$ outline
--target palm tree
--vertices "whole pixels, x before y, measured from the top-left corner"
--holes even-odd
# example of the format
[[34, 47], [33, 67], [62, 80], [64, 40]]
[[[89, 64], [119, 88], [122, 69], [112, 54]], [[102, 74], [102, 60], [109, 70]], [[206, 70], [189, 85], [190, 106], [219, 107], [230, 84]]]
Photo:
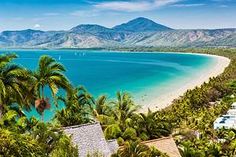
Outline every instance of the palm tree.
[[167, 135], [171, 134], [171, 127], [169, 122], [168, 124], [168, 122], [163, 115], [159, 115], [159, 111], [153, 112], [149, 109], [148, 108], [148, 112], [145, 114], [146, 113], [141, 113], [137, 114], [137, 120], [135, 125], [137, 125], [137, 129], [136, 129], [140, 135], [147, 135], [145, 136], [149, 138], [147, 139], [153, 139], [158, 138], [162, 136], [169, 136]]
[[9, 108], [11, 104], [16, 103], [20, 106], [22, 107], [23, 106], [28, 108], [30, 107], [28, 103], [25, 98], [27, 97], [27, 84], [29, 83], [30, 77], [29, 72], [25, 69], [18, 65], [11, 63], [11, 61], [18, 57], [14, 54], [9, 54], [5, 55], [5, 54], [0, 56], [0, 119], [2, 115], [8, 108]]
[[149, 156], [149, 152], [150, 150], [148, 146], [144, 145], [137, 141], [134, 142], [130, 141], [131, 142], [126, 142], [125, 145], [118, 150], [117, 156], [124, 157], [144, 157]]
[[128, 122], [137, 110], [138, 110], [139, 106], [135, 105], [131, 97], [128, 93], [117, 92], [117, 101], [114, 102], [115, 106], [115, 109], [113, 111], [114, 118], [120, 122], [120, 124], [126, 124], [126, 122]]
[[59, 121], [62, 126], [66, 126], [77, 125], [87, 123], [92, 121], [91, 118], [92, 117], [90, 109], [92, 104], [94, 103], [92, 96], [89, 93], [88, 95], [87, 91], [82, 87], [78, 88], [72, 88], [68, 94], [66, 98], [60, 97], [58, 97], [58, 100], [62, 101], [65, 105], [66, 107], [60, 111], [57, 111], [56, 116], [55, 114], [55, 119]]
[[213, 143], [213, 145], [212, 143], [208, 149], [207, 150], [207, 155], [208, 153], [207, 157], [208, 156], [220, 157], [224, 155], [222, 154], [220, 145], [218, 144]]
[[[118, 92], [117, 95], [117, 100], [113, 102], [112, 101], [113, 106], [111, 106], [109, 110], [111, 111], [111, 113], [107, 115], [99, 115], [97, 118], [101, 123], [104, 130], [104, 131], [106, 138], [110, 139], [111, 138], [117, 138], [122, 136], [123, 135], [127, 137], [130, 137], [130, 133], [135, 136], [136, 132], [132, 128], [131, 124], [132, 120], [132, 118], [135, 114], [138, 108], [139, 107], [135, 105], [131, 97], [128, 93], [124, 93]], [[134, 137], [132, 135], [132, 137], [133, 139]], [[129, 136], [126, 135], [129, 134]]]
[[179, 149], [180, 153], [182, 157], [196, 157], [194, 156], [198, 157], [199, 155], [195, 150], [188, 145], [185, 146]]
[[99, 115], [109, 115], [111, 113], [112, 103], [109, 101], [108, 101], [106, 96], [105, 95], [101, 95], [103, 96], [98, 97], [95, 103], [95, 108], [93, 109], [93, 113], [95, 117], [99, 117]]
[[37, 94], [38, 98], [35, 102], [35, 107], [36, 105], [37, 110], [42, 116], [42, 121], [43, 119], [44, 110], [50, 108], [49, 99], [47, 98], [45, 98], [45, 87], [49, 87], [49, 88], [51, 91], [54, 100], [59, 89], [60, 88], [67, 90], [69, 89], [69, 81], [65, 75], [62, 73], [66, 71], [65, 70], [64, 66], [56, 61], [56, 60], [48, 56], [45, 55], [40, 58], [37, 70], [34, 73], [35, 83], [34, 88]]
[[81, 107], [85, 107], [87, 109], [91, 109], [91, 108], [95, 103], [94, 99], [93, 98], [84, 87], [80, 86], [82, 87], [70, 87], [68, 91], [67, 90], [67, 94], [66, 98], [65, 98], [61, 96], [60, 95], [57, 99], [63, 102], [66, 106], [67, 107], [69, 107], [73, 105], [77, 106], [78, 108]]

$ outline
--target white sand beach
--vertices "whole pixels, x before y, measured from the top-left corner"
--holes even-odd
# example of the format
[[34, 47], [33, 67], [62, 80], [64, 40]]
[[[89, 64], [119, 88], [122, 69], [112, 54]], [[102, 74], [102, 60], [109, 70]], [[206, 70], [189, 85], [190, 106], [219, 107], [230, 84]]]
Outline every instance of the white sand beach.
[[140, 110], [140, 112], [147, 112], [148, 108], [149, 108], [153, 111], [160, 110], [165, 108], [172, 104], [173, 100], [178, 98], [184, 94], [187, 90], [193, 89], [197, 86], [199, 86], [203, 84], [204, 82], [208, 82], [211, 77], [215, 77], [219, 75], [224, 72], [224, 70], [230, 63], [230, 59], [221, 56], [202, 54], [195, 54], [198, 55], [205, 55], [216, 58], [215, 59], [215, 62], [213, 66], [210, 67], [205, 69], [204, 72], [200, 72], [198, 76], [198, 78], [190, 80], [184, 84], [181, 84], [181, 86], [182, 87], [173, 89], [171, 92], [165, 93], [154, 98], [150, 101], [145, 103]]

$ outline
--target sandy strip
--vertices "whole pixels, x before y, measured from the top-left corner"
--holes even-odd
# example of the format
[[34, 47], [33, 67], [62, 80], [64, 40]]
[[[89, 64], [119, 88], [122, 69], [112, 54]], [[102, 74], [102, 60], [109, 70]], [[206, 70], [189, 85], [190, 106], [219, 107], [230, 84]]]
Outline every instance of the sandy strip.
[[230, 63], [230, 59], [229, 59], [225, 57], [213, 55], [203, 54], [195, 54], [198, 55], [205, 55], [210, 56], [215, 58], [215, 65], [208, 68], [199, 74], [199, 77], [190, 81], [185, 84], [182, 84], [180, 88], [176, 89], [172, 89], [174, 90], [172, 92], [164, 93], [161, 95], [157, 97], [152, 99], [146, 106], [146, 104], [142, 106], [142, 109], [140, 109], [140, 112], [147, 112], [148, 108], [149, 108], [153, 111], [159, 110], [167, 107], [171, 104], [173, 100], [178, 98], [184, 94], [187, 90], [193, 89], [197, 86], [199, 86], [203, 84], [204, 82], [208, 82], [210, 77], [215, 77], [224, 72], [224, 70]]

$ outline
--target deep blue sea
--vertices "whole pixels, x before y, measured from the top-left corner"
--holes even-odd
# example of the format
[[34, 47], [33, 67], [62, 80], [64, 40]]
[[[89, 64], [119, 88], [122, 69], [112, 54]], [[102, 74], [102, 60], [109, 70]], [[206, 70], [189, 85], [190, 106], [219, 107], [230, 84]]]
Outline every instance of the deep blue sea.
[[[149, 53], [143, 52], [133, 53], [119, 52], [97, 51], [63, 50], [3, 50], [0, 52], [14, 52], [18, 54], [19, 58], [14, 61], [32, 70], [34, 70], [37, 66], [40, 55], [49, 55], [56, 59], [57, 61], [62, 63], [67, 69], [66, 74], [74, 86], [84, 85], [88, 91], [96, 97], [100, 95], [105, 94], [111, 98], [115, 97], [116, 91], [126, 91], [130, 93], [138, 103], [142, 99], [150, 99], [166, 92], [171, 91], [173, 87], [176, 88], [190, 79], [196, 79], [199, 73], [205, 69], [211, 67], [215, 61], [213, 57], [189, 54], [171, 53]], [[46, 121], [53, 117], [53, 114], [57, 108], [53, 104], [51, 109], [46, 111], [45, 116]], [[27, 113], [30, 116], [34, 115], [39, 117], [33, 108], [33, 112]]]

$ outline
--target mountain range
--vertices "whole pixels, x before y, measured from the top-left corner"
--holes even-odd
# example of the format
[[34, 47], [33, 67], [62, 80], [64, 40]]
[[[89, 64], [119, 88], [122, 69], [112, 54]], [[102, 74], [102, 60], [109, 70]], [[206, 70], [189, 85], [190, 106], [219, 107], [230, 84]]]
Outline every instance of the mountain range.
[[189, 30], [185, 29], [174, 29], [157, 23], [147, 18], [140, 17], [125, 23], [116, 26], [112, 28], [107, 28], [99, 25], [95, 25], [87, 24], [79, 25], [69, 30], [65, 31], [46, 31], [34, 30], [30, 29], [18, 31], [4, 31], [0, 33], [0, 48], [96, 48], [119, 47], [236, 47], [236, 28], [222, 29], [195, 29]]

